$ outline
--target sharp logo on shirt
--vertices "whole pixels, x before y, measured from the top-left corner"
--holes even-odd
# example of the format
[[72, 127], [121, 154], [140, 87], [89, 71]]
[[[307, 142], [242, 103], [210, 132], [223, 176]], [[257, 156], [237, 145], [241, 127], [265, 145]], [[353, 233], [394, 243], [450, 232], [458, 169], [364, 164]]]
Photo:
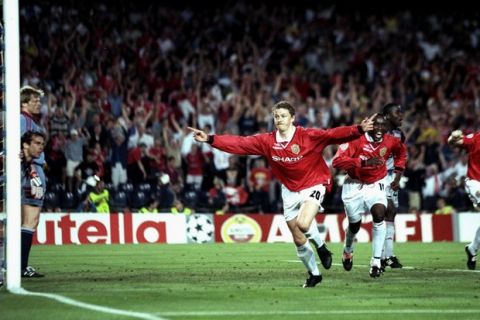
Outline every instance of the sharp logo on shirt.
[[382, 155], [382, 157], [387, 153], [387, 149], [386, 147], [382, 147], [384, 148], [381, 148], [379, 153], [381, 157]]
[[292, 163], [297, 162], [303, 158], [303, 156], [295, 157], [286, 157], [272, 156], [272, 160], [278, 162]]
[[293, 144], [291, 147], [291, 151], [295, 154], [298, 154], [300, 152], [300, 148], [297, 144]]

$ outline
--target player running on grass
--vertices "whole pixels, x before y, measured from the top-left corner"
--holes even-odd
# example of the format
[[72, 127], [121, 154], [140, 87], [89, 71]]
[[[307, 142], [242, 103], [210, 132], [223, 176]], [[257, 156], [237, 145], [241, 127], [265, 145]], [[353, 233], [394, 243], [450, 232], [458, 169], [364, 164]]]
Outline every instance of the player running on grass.
[[348, 173], [342, 188], [342, 198], [349, 223], [346, 232], [342, 262], [345, 270], [350, 271], [353, 265], [353, 244], [360, 227], [363, 213], [367, 211], [371, 212], [373, 220], [372, 251], [371, 267], [369, 273], [371, 277], [379, 277], [381, 273], [381, 255], [386, 233], [386, 228], [384, 220], [387, 204], [386, 186], [390, 183], [387, 173], [386, 161], [393, 153], [395, 161], [395, 168], [400, 171], [404, 171], [407, 155], [405, 145], [398, 143], [398, 140], [390, 135], [386, 135], [386, 120], [381, 113], [375, 117], [373, 130], [365, 134], [358, 139], [340, 146], [333, 160], [333, 167], [344, 170]]
[[[468, 165], [467, 176], [465, 179], [465, 188], [474, 206], [475, 210], [480, 211], [480, 131], [464, 136], [460, 130], [453, 131], [448, 139], [448, 143], [454, 146], [463, 147], [468, 153]], [[473, 241], [464, 248], [467, 256], [467, 265], [468, 269], [473, 270], [476, 268], [476, 263], [477, 253], [480, 246], [480, 225], [476, 231]]]
[[[390, 181], [386, 184], [387, 202], [388, 200], [387, 209], [385, 214], [386, 230], [386, 235], [382, 253], [381, 267], [383, 272], [387, 266], [394, 268], [402, 268], [403, 266], [394, 253], [394, 238], [395, 228], [394, 224], [395, 218], [399, 204], [398, 201], [398, 192], [400, 185], [400, 181], [403, 171], [399, 170], [395, 167], [393, 155], [387, 160], [387, 176]], [[384, 114], [386, 121], [386, 134], [390, 135], [398, 139], [398, 144], [403, 144], [406, 149], [405, 140], [405, 136], [400, 128], [402, 124], [403, 118], [402, 110], [400, 105], [396, 103], [387, 103], [383, 108], [382, 113]]]
[[244, 137], [232, 135], [208, 135], [203, 131], [188, 127], [193, 132], [195, 140], [199, 142], [208, 142], [214, 147], [226, 152], [242, 155], [261, 155], [265, 157], [272, 168], [272, 172], [282, 184], [282, 193], [284, 216], [295, 243], [298, 256], [308, 270], [309, 276], [302, 287], [313, 287], [322, 281], [322, 276], [317, 266], [314, 253], [307, 240], [311, 240], [315, 246], [323, 267], [328, 270], [331, 266], [332, 260], [331, 253], [327, 248], [319, 233], [315, 219], [315, 215], [322, 209], [321, 205], [326, 191], [331, 188], [331, 178], [330, 171], [323, 158], [319, 155], [327, 145], [343, 143], [354, 139], [373, 128], [373, 119], [364, 119], [359, 126], [340, 127], [326, 130], [298, 127], [294, 125], [295, 117], [295, 109], [288, 101], [281, 101], [273, 106], [273, 115], [276, 131]]

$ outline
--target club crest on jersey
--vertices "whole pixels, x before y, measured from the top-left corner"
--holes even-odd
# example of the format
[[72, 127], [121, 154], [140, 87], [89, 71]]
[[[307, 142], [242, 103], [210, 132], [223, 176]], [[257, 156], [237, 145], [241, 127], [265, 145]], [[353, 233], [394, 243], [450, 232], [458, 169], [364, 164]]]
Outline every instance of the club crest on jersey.
[[387, 149], [386, 147], [382, 147], [384, 148], [381, 148], [379, 152], [380, 156], [384, 157], [383, 156], [387, 153]]
[[298, 154], [300, 152], [300, 148], [297, 144], [293, 144], [291, 147], [291, 151], [295, 154]]

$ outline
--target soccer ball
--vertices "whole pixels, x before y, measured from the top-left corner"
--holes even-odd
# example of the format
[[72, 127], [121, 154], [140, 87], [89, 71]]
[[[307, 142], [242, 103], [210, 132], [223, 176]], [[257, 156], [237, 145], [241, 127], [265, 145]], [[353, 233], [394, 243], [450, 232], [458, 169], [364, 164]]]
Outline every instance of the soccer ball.
[[204, 214], [196, 214], [188, 217], [187, 226], [187, 236], [190, 241], [197, 243], [201, 243], [212, 242], [214, 235], [214, 226], [212, 222], [212, 218], [208, 215]]

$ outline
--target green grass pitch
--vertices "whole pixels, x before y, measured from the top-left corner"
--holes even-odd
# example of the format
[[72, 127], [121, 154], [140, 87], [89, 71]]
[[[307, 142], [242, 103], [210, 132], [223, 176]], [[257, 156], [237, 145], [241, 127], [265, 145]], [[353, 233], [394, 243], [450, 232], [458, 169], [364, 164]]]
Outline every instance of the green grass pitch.
[[396, 252], [406, 268], [386, 271], [379, 279], [371, 279], [368, 274], [371, 244], [357, 244], [353, 270], [346, 273], [341, 265], [342, 244], [327, 244], [334, 254], [334, 264], [330, 270], [322, 270], [324, 281], [315, 288], [301, 289], [306, 276], [303, 265], [298, 262], [293, 244], [265, 244], [143, 245], [36, 246], [32, 249], [31, 264], [47, 276], [40, 279], [23, 279], [22, 286], [29, 291], [60, 295], [80, 302], [138, 313], [143, 315], [118, 315], [85, 309], [42, 297], [9, 294], [3, 287], [0, 291], [0, 319], [143, 319], [382, 319], [480, 319], [480, 272], [466, 270], [464, 244], [450, 243], [396, 243]]

